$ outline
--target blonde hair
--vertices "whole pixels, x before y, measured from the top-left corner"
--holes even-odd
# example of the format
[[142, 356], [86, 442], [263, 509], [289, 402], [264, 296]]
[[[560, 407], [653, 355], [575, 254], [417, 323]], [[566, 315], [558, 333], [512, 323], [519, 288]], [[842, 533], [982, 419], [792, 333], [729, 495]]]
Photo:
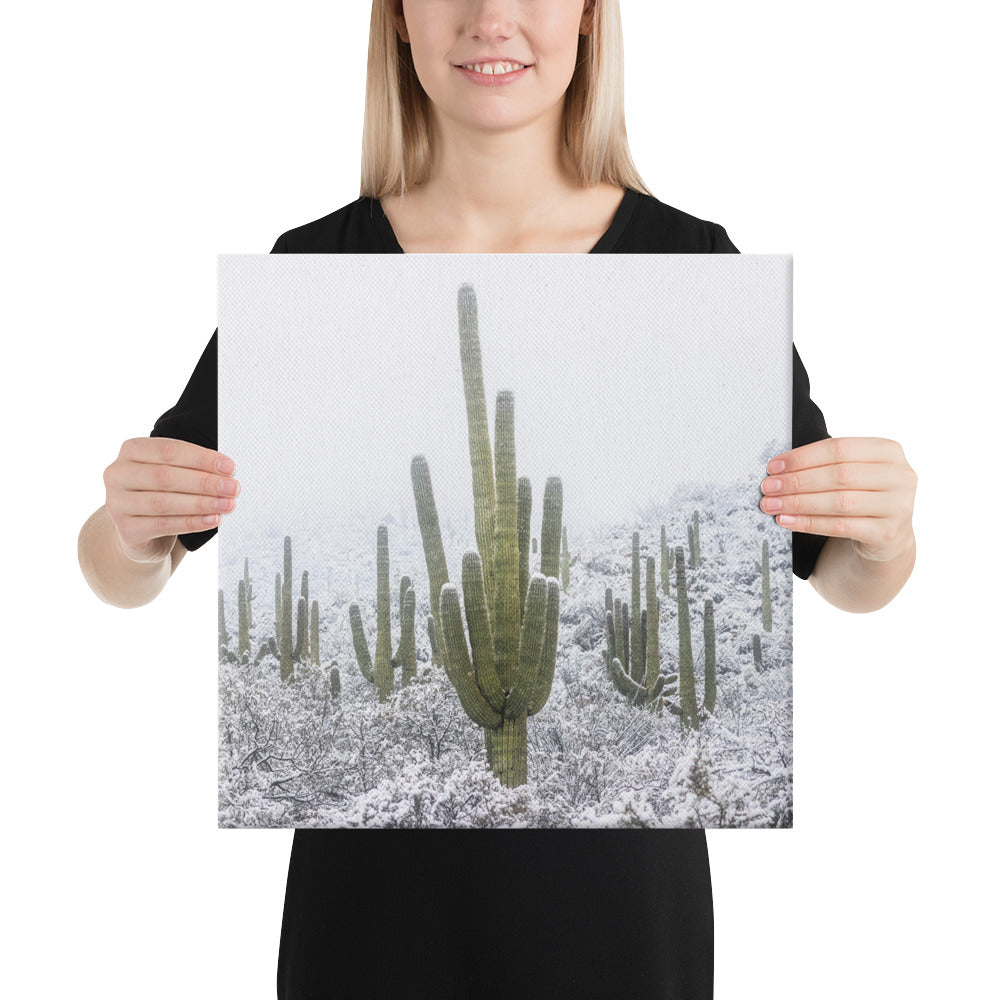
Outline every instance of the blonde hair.
[[[409, 45], [401, 40], [393, 19], [392, 0], [373, 0], [370, 27], [362, 149], [360, 197], [379, 197], [401, 194], [428, 177], [431, 159], [431, 138], [427, 96], [417, 77]], [[596, 0], [592, 34], [579, 35], [577, 66], [565, 96], [564, 141], [583, 188], [604, 182], [650, 194], [638, 174], [629, 152], [624, 115], [624, 55], [619, 0]]]

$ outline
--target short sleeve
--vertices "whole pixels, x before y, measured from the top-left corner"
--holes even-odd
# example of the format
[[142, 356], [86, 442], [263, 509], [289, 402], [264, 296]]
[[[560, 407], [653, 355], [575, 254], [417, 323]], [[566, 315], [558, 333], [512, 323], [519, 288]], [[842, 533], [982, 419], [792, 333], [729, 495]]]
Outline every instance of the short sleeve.
[[[792, 345], [793, 379], [792, 448], [796, 448], [815, 441], [830, 438], [822, 411], [811, 398], [809, 378], [794, 344]], [[818, 535], [792, 531], [793, 573], [801, 579], [809, 579], [828, 536]], [[723, 227], [715, 223], [708, 223], [711, 251], [721, 253], [739, 253]]]
[[[215, 451], [218, 447], [218, 328], [216, 328], [200, 357], [184, 389], [176, 403], [155, 421], [149, 437], [166, 437], [187, 441]], [[182, 545], [189, 551], [194, 551], [209, 541], [217, 532], [217, 527], [204, 531], [178, 535]], [[286, 252], [286, 234], [281, 234], [271, 252]]]

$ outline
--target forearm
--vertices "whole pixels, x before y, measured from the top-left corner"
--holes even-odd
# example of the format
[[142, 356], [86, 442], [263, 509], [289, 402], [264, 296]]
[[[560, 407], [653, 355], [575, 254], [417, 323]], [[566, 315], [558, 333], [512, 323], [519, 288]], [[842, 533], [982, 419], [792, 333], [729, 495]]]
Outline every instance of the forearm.
[[850, 539], [843, 537], [831, 537], [824, 544], [809, 580], [817, 592], [827, 601], [842, 610], [855, 613], [864, 613], [877, 610], [888, 604], [904, 586], [914, 568], [916, 547], [915, 539], [912, 535], [910, 545], [898, 557], [885, 561], [877, 561], [864, 558], [856, 552]]
[[160, 561], [137, 562], [127, 557], [120, 545], [118, 533], [106, 509], [103, 505], [83, 525], [78, 540], [78, 559], [85, 579], [96, 595], [104, 602], [122, 608], [135, 608], [151, 602], [162, 590], [185, 551], [178, 541]]

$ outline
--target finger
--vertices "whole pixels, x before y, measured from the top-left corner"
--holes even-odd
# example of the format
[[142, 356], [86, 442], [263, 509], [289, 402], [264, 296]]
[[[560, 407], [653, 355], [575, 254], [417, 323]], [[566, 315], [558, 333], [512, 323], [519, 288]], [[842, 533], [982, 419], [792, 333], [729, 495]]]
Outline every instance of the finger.
[[132, 547], [143, 545], [154, 539], [161, 537], [205, 531], [217, 527], [221, 518], [220, 514], [201, 515], [194, 514], [186, 516], [144, 517], [125, 517], [116, 526], [123, 543], [127, 546]]
[[901, 445], [894, 440], [874, 437], [841, 437], [825, 439], [807, 444], [776, 456], [766, 465], [769, 474], [794, 473], [805, 469], [847, 462], [878, 463], [896, 463], [905, 461]]
[[199, 471], [188, 468], [168, 465], [128, 462], [109, 471], [109, 478], [113, 480], [113, 485], [121, 491], [194, 494], [212, 497], [238, 497], [241, 487], [237, 480], [211, 472]]
[[760, 489], [764, 495], [778, 496], [835, 491], [848, 491], [852, 490], [885, 492], [892, 491], [900, 485], [900, 467], [891, 464], [879, 463], [846, 462], [833, 465], [827, 465], [783, 473], [779, 476], [769, 476], [761, 482]]
[[236, 498], [229, 496], [219, 496], [159, 491], [127, 491], [120, 496], [116, 505], [116, 513], [123, 516], [144, 517], [186, 516], [196, 514], [230, 513], [236, 508]]
[[826, 492], [803, 493], [792, 495], [765, 495], [760, 502], [760, 509], [766, 513], [776, 515], [780, 513], [796, 515], [805, 514], [809, 515], [865, 517], [884, 517], [892, 515], [898, 507], [889, 493], [874, 491], [834, 491]]
[[795, 515], [779, 514], [776, 519], [777, 523], [796, 532], [854, 539], [863, 544], [879, 545], [885, 534], [885, 519], [880, 517], [844, 517], [813, 515]]
[[173, 466], [194, 469], [202, 472], [231, 476], [235, 468], [235, 461], [221, 452], [178, 439], [145, 437], [131, 439], [122, 444], [121, 457], [131, 461], [149, 464]]

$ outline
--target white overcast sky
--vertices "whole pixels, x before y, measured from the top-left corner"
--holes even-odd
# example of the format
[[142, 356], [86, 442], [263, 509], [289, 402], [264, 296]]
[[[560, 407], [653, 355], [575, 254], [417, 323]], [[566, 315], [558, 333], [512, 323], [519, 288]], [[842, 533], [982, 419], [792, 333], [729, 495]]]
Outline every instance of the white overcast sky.
[[580, 531], [624, 518], [634, 505], [667, 498], [678, 482], [728, 483], [746, 475], [769, 440], [791, 447], [791, 257], [787, 255], [695, 255], [465, 254], [343, 255], [219, 255], [220, 394], [218, 447], [235, 459], [242, 488], [238, 512], [243, 525], [296, 523], [319, 514], [325, 526], [413, 506], [409, 469], [413, 454], [426, 455], [441, 516], [463, 517], [472, 505], [467, 426], [458, 345], [457, 290], [467, 280], [475, 289], [491, 435], [497, 389], [514, 391], [517, 472], [532, 479], [536, 523], [546, 476], [563, 477], [565, 523]]

